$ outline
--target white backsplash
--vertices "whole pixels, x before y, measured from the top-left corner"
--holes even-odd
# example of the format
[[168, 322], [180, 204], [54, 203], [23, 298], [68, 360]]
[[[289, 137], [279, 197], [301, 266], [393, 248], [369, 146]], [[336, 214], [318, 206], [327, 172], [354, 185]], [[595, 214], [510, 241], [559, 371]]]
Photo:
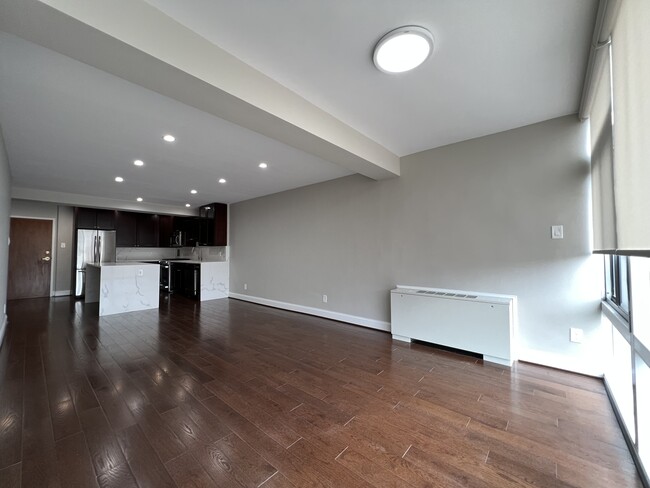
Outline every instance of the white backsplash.
[[221, 261], [228, 261], [229, 257], [229, 246], [203, 246], [199, 247], [165, 248], [118, 247], [116, 250], [116, 261], [136, 261], [166, 259], [171, 259], [179, 257], [188, 258], [194, 260], [210, 262]]
[[168, 259], [177, 257], [181, 250], [177, 248], [152, 248], [130, 247], [118, 247], [116, 250], [116, 261], [138, 261], [147, 260]]
[[180, 257], [185, 257], [194, 260], [209, 262], [224, 261], [229, 261], [229, 246], [201, 246], [199, 247], [187, 247], [181, 248]]

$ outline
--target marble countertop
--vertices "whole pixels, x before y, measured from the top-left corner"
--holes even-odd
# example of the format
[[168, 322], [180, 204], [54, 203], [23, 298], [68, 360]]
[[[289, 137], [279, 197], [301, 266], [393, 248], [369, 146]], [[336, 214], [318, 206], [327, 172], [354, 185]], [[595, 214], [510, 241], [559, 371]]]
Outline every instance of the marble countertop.
[[143, 267], [146, 266], [158, 266], [157, 264], [145, 263], [137, 261], [130, 261], [128, 262], [123, 262], [101, 263], [87, 263], [88, 266], [92, 266], [100, 268], [103, 267], [133, 266]]

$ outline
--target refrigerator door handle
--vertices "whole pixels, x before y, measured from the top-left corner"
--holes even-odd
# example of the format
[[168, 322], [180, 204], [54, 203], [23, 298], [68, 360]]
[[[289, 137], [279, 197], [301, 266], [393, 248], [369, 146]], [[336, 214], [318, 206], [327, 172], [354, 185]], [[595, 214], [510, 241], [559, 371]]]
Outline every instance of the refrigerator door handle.
[[97, 262], [100, 263], [102, 262], [101, 255], [102, 246], [101, 245], [101, 236], [98, 236], [97, 256], [98, 258]]
[[97, 258], [96, 260], [97, 254], [97, 236], [93, 236], [93, 254], [92, 259], [93, 257], [93, 262], [97, 262]]

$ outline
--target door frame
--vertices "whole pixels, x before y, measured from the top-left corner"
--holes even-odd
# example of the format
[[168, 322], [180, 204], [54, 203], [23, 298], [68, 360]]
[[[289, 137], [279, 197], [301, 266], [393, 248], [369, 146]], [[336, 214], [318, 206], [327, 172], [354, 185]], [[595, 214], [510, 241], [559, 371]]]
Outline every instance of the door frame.
[[50, 275], [50, 291], [49, 296], [51, 297], [55, 296], [56, 273], [57, 255], [57, 249], [56, 245], [57, 241], [57, 219], [53, 217], [41, 217], [17, 215], [10, 215], [10, 219], [16, 218], [18, 219], [41, 220], [45, 220], [52, 221], [51, 254], [52, 258]]

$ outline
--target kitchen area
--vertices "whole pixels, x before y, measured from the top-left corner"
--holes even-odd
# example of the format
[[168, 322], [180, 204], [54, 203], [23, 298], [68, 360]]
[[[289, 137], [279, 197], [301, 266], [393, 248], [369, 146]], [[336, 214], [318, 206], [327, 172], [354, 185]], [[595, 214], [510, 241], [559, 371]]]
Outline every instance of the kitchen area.
[[227, 298], [229, 286], [229, 265], [227, 241], [227, 204], [213, 203], [199, 207], [199, 216], [180, 216], [95, 208], [73, 207], [75, 238], [74, 259], [74, 295], [88, 303], [99, 303], [99, 316], [158, 308], [161, 296], [165, 298], [170, 294], [181, 295], [193, 300], [202, 301]]

